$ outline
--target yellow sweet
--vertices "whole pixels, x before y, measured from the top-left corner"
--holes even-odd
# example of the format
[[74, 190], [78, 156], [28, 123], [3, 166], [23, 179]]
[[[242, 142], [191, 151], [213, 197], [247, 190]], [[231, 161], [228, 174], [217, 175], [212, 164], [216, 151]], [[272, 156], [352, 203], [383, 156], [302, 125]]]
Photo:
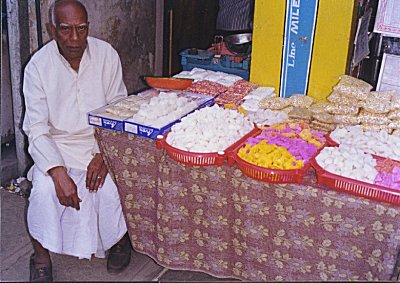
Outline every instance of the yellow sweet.
[[234, 104], [230, 103], [226, 103], [225, 105], [224, 103], [224, 108], [227, 109], [236, 109], [237, 106]]
[[238, 112], [246, 116], [247, 116], [248, 112], [241, 106], [239, 106], [237, 110], [238, 110]]
[[301, 160], [296, 160], [294, 156], [286, 149], [284, 147], [268, 144], [266, 140], [263, 140], [257, 144], [253, 146], [247, 144], [242, 148], [238, 152], [238, 156], [242, 159], [250, 163], [264, 168], [284, 170], [289, 170], [302, 168], [304, 166], [304, 162]]

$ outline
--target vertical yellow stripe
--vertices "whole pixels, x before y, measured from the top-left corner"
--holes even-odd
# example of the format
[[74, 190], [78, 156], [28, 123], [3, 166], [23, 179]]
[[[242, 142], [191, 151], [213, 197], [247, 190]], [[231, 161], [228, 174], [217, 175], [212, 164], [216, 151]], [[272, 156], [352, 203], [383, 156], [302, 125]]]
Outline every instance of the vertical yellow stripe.
[[349, 48], [353, 40], [352, 33], [353, 13], [355, 6], [355, 1], [343, 0], [320, 0], [319, 4], [316, 29], [315, 33], [313, 53], [312, 57], [308, 95], [319, 100], [324, 99], [329, 95], [333, 86], [338, 82], [340, 74], [345, 74], [348, 61]]
[[252, 45], [252, 54], [250, 76], [250, 81], [265, 86], [272, 86], [276, 88], [276, 93], [278, 93], [280, 80], [280, 75], [282, 55], [282, 49], [284, 30], [286, 0], [255, 0], [254, 23]]

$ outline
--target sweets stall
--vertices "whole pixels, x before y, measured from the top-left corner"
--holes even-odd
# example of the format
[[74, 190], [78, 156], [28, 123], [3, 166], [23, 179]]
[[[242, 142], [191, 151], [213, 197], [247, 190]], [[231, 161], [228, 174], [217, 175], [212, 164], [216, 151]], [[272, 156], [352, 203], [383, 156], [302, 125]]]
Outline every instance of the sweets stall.
[[[370, 86], [344, 75], [326, 102], [314, 102], [311, 97], [295, 95], [287, 99], [276, 97], [272, 88], [258, 86], [243, 80], [231, 81], [232, 77], [219, 78], [212, 72], [213, 82], [203, 78], [193, 83], [183, 91], [168, 92], [152, 89], [92, 112], [89, 116], [89, 123], [96, 126], [96, 137], [111, 174], [117, 185], [134, 250], [148, 255], [161, 265], [169, 269], [202, 271], [218, 277], [256, 281], [285, 280], [398, 280], [400, 243], [400, 163], [389, 158], [400, 160], [400, 152], [396, 146], [400, 141], [400, 137], [385, 132], [397, 127], [400, 98], [389, 93], [370, 92]], [[377, 101], [377, 95], [386, 95], [387, 99]], [[124, 115], [127, 120], [114, 120]], [[213, 102], [226, 107], [211, 106]]]
[[397, 262], [400, 245], [400, 207], [378, 202], [336, 191], [316, 185], [313, 170], [309, 171], [303, 184], [271, 184], [250, 179], [234, 166], [192, 167], [172, 160], [165, 151], [156, 149], [156, 141], [135, 135], [97, 128], [97, 138], [118, 187], [130, 237], [135, 250], [148, 255], [161, 265], [170, 269], [202, 271], [218, 277], [227, 277], [253, 281], [278, 280], [396, 280], [399, 272]]

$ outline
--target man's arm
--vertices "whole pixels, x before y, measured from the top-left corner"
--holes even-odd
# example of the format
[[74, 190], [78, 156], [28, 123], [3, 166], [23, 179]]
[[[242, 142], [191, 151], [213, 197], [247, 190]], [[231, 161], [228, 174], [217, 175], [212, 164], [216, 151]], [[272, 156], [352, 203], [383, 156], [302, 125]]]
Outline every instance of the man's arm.
[[63, 158], [56, 144], [50, 134], [49, 118], [47, 100], [45, 93], [42, 87], [41, 78], [39, 72], [34, 64], [28, 64], [25, 70], [23, 88], [26, 110], [23, 125], [23, 129], [28, 137], [29, 142], [29, 146], [28, 150], [35, 163], [35, 166], [45, 173], [50, 169], [57, 166], [65, 166]]
[[62, 156], [56, 144], [49, 133], [48, 108], [46, 96], [42, 87], [40, 75], [34, 64], [28, 64], [25, 70], [23, 87], [26, 109], [23, 128], [29, 139], [29, 152], [33, 159], [37, 168], [43, 172], [50, 175], [54, 183], [57, 196], [61, 205], [70, 206], [79, 209], [79, 200], [76, 186], [72, 179], [68, 176]]

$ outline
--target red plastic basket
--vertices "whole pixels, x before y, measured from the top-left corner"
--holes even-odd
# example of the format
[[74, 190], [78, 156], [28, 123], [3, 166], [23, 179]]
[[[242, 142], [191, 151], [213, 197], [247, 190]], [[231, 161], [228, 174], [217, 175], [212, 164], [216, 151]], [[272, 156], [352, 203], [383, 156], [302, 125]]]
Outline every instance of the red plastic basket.
[[304, 168], [293, 170], [285, 170], [269, 169], [260, 167], [247, 162], [237, 156], [235, 160], [239, 169], [246, 175], [254, 179], [270, 183], [296, 183], [300, 184], [303, 182], [304, 176], [310, 167], [309, 163], [305, 164]]
[[[227, 153], [228, 157], [228, 163], [231, 167], [236, 162], [239, 169], [247, 176], [260, 181], [271, 183], [295, 183], [299, 184], [303, 183], [304, 176], [311, 166], [310, 162], [305, 163], [303, 168], [292, 170], [285, 170], [271, 169], [260, 167], [256, 165], [250, 163], [240, 158], [237, 154], [238, 150], [243, 146], [246, 141], [244, 139], [242, 143]], [[321, 151], [324, 146], [322, 146], [316, 153], [314, 157]], [[261, 133], [257, 132], [251, 137], [255, 137]]]
[[325, 137], [326, 141], [325, 145], [328, 146], [335, 147], [339, 146], [339, 143], [338, 143], [331, 138], [330, 135], [331, 134], [326, 134]]
[[227, 157], [226, 152], [228, 152], [256, 133], [260, 133], [260, 130], [255, 128], [251, 131], [225, 150], [224, 152], [202, 153], [197, 153], [185, 151], [177, 148], [173, 147], [166, 142], [167, 134], [163, 136], [158, 136], [156, 141], [156, 145], [158, 149], [164, 148], [170, 157], [176, 161], [187, 165], [196, 166], [211, 166], [215, 165], [219, 166], [223, 165], [224, 162]]
[[360, 196], [377, 201], [384, 202], [400, 206], [400, 191], [373, 184], [351, 179], [328, 172], [318, 165], [315, 159], [312, 161], [312, 165], [317, 173], [317, 183], [328, 187], [337, 190], [346, 192], [351, 194]]

